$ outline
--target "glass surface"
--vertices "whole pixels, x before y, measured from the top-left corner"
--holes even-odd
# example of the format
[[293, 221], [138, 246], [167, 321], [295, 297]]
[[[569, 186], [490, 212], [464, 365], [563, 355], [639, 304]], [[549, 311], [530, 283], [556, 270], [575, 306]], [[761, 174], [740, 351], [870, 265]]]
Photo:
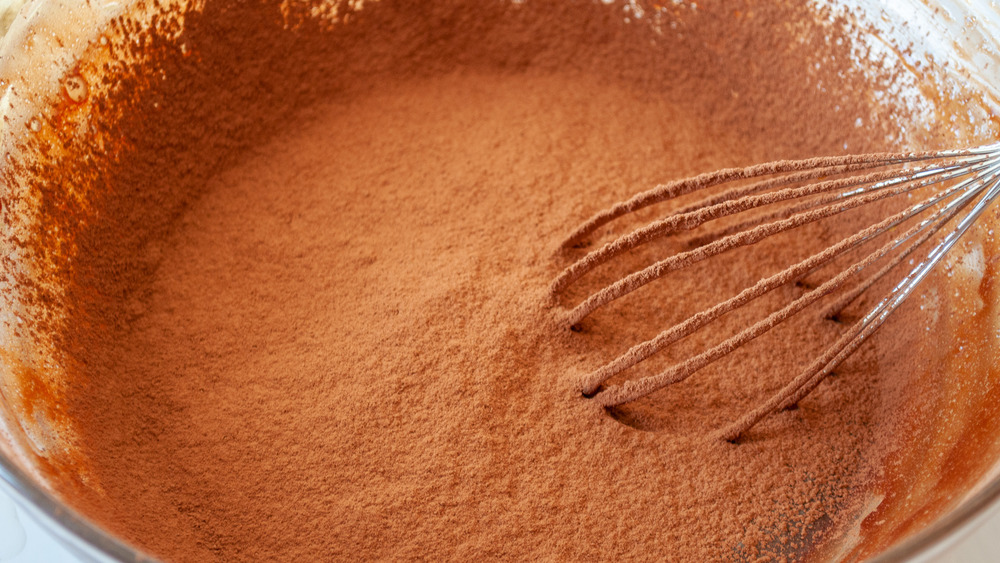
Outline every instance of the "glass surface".
[[[993, 85], [1000, 85], [1000, 79], [990, 74], [1000, 66], [983, 64], [983, 60], [1000, 62], [996, 39], [1000, 37], [1000, 14], [987, 2], [960, 3], [940, 2], [950, 17], [936, 13], [931, 5], [919, 1], [882, 3], [863, 0], [844, 0], [841, 5], [859, 9], [870, 15], [877, 32], [886, 36], [886, 44], [904, 45], [908, 40], [917, 40], [918, 48], [941, 54], [954, 63], [956, 70], [966, 70], [974, 74], [978, 85], [991, 95], [996, 94]], [[43, 90], [58, 84], [57, 78], [81, 43], [68, 41], [37, 46], [27, 55], [21, 44], [37, 29], [56, 29], [63, 39], [70, 36], [94, 38], [102, 24], [123, 8], [112, 2], [99, 6], [84, 1], [44, 0], [31, 2], [21, 8], [20, 18], [11, 26], [10, 13], [22, 2], [0, 2], [0, 30], [12, 32], [0, 46], [7, 68], [22, 72], [31, 86]], [[18, 459], [10, 442], [26, 442], [32, 437], [8, 436], [5, 449], [4, 436], [0, 435], [0, 487], [11, 495], [75, 554], [83, 561], [155, 561], [113, 537], [64, 504]], [[998, 505], [1000, 494], [1000, 476], [994, 471], [992, 476], [956, 508], [934, 523], [877, 557], [877, 561], [930, 557], [954, 543]], [[12, 133], [5, 129], [0, 144], [10, 147]], [[4, 405], [0, 404], [0, 416], [10, 416]], [[12, 345], [0, 335], [0, 347]]]

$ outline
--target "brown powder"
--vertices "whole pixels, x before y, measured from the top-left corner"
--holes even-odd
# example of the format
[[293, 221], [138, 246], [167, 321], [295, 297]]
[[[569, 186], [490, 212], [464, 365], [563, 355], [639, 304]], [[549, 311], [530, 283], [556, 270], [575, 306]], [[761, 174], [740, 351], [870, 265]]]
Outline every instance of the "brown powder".
[[[81, 510], [141, 549], [170, 561], [328, 560], [338, 558], [763, 559], [802, 556], [851, 527], [887, 449], [883, 439], [898, 422], [881, 395], [905, 385], [906, 348], [865, 347], [797, 409], [768, 419], [736, 446], [712, 434], [778, 389], [841, 331], [839, 324], [803, 315], [696, 376], [630, 405], [608, 411], [579, 395], [578, 379], [646, 338], [846, 233], [847, 226], [811, 225], [783, 238], [672, 274], [587, 317], [579, 334], [560, 326], [565, 307], [679, 243], [661, 240], [591, 273], [553, 308], [547, 288], [566, 264], [557, 247], [587, 216], [666, 180], [757, 161], [883, 149], [889, 126], [868, 103], [870, 86], [850, 72], [847, 55], [805, 9], [752, 3], [664, 11], [666, 34], [623, 22], [618, 7], [539, 1], [520, 6], [382, 1], [368, 6], [339, 28], [284, 27], [277, 5], [219, 1], [188, 17], [182, 57], [170, 42], [150, 45], [142, 66], [115, 69], [122, 78], [110, 102], [94, 109], [111, 136], [125, 134], [128, 158], [66, 161], [37, 174], [54, 194], [64, 182], [111, 186], [93, 204], [103, 219], [80, 231], [77, 256], [59, 272], [70, 280], [75, 308], [63, 338], [74, 377], [69, 409], [81, 435], [81, 457], [96, 484], [62, 483], [62, 490]], [[748, 320], [743, 312], [627, 374], [629, 380], [651, 374]], [[791, 301], [806, 290], [791, 284], [763, 300], [763, 306]], [[629, 226], [613, 223], [595, 232], [601, 238]], [[820, 69], [809, 53], [833, 54]]]
[[[107, 360], [113, 367], [92, 400], [110, 406], [87, 423], [102, 430], [94, 447], [115, 461], [113, 471], [100, 479], [129, 494], [117, 503], [178, 519], [167, 534], [160, 519], [137, 522], [130, 514], [117, 517], [155, 552], [177, 557], [177, 546], [213, 548], [234, 559], [418, 556], [428, 557], [551, 554], [568, 558], [659, 553], [709, 557], [752, 552], [785, 521], [805, 528], [843, 498], [852, 473], [830, 466], [826, 444], [806, 461], [774, 473], [772, 457], [712, 440], [709, 413], [732, 420], [747, 404], [730, 398], [739, 381], [697, 382], [686, 392], [690, 405], [663, 409], [683, 427], [644, 434], [622, 425], [574, 392], [574, 375], [658, 324], [646, 312], [630, 310], [595, 330], [605, 342], [567, 332], [549, 321], [543, 297], [556, 265], [551, 250], [578, 217], [571, 207], [605, 200], [613, 163], [656, 172], [640, 149], [679, 128], [677, 118], [624, 89], [575, 75], [499, 75], [464, 72], [425, 81], [385, 82], [363, 99], [315, 108], [293, 127], [212, 181], [197, 204], [182, 217], [173, 235], [152, 247], [161, 257], [150, 295]], [[694, 293], [710, 274], [719, 284], [742, 281], [708, 270], [670, 282], [658, 295]], [[622, 526], [616, 546], [580, 544], [580, 530]], [[739, 485], [697, 468], [702, 465], [738, 475], [748, 465], [768, 478]], [[747, 502], [782, 484], [776, 506]], [[836, 444], [843, 457], [864, 444], [862, 436]], [[735, 509], [711, 519], [715, 502], [733, 503]], [[768, 531], [761, 536], [741, 531], [748, 519]], [[778, 365], [769, 381], [777, 381], [789, 368]], [[744, 551], [729, 538], [749, 539]], [[805, 486], [805, 475], [825, 476]], [[717, 151], [703, 140], [691, 146]]]

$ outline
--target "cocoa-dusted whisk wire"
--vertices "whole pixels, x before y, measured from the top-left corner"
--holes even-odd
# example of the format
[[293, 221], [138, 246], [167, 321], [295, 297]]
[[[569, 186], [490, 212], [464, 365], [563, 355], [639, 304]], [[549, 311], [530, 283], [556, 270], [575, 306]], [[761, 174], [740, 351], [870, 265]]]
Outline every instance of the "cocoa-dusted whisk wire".
[[[934, 186], [921, 200], [744, 289], [738, 295], [699, 312], [662, 332], [580, 378], [580, 391], [606, 408], [625, 404], [685, 379], [770, 330], [823, 297], [839, 291], [843, 292], [825, 313], [831, 319], [952, 222], [956, 224], [933, 245], [927, 255], [892, 287], [887, 295], [779, 392], [719, 432], [719, 437], [734, 442], [770, 413], [795, 406], [887, 320], [1000, 193], [1000, 143], [962, 150], [850, 156], [781, 161], [742, 168], [732, 168], [660, 185], [600, 212], [577, 228], [560, 246], [564, 249], [579, 246], [601, 226], [653, 204], [720, 185], [722, 190], [603, 245], [567, 267], [554, 279], [549, 290], [555, 298], [593, 269], [651, 241], [691, 230], [721, 218], [751, 216], [716, 232], [693, 239], [694, 248], [674, 254], [603, 287], [566, 312], [563, 322], [571, 328], [600, 308], [669, 273], [812, 222], [819, 221], [877, 201]], [[914, 225], [788, 304], [722, 342], [655, 375], [602, 387], [605, 382], [716, 320], [779, 287], [798, 280], [836, 258], [918, 218]], [[852, 279], [883, 260], [884, 264], [874, 273], [851, 286]], [[753, 214], [768, 206], [779, 206], [776, 210]]]

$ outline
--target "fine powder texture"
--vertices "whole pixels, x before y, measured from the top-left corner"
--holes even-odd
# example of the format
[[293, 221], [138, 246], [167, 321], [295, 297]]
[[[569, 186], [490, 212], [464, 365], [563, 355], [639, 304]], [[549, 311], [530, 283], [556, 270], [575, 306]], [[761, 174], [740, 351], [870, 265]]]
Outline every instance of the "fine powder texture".
[[[739, 445], [719, 440], [712, 433], [750, 409], [791, 377], [843, 328], [834, 322], [803, 315], [696, 376], [623, 408], [604, 409], [579, 394], [578, 379], [628, 348], [850, 231], [821, 224], [671, 276], [595, 313], [574, 333], [558, 322], [574, 304], [626, 272], [680, 243], [663, 240], [599, 269], [551, 303], [548, 284], [584, 251], [557, 252], [558, 243], [595, 212], [662, 182], [728, 166], [774, 159], [893, 149], [866, 85], [845, 69], [846, 56], [819, 71], [816, 62], [786, 50], [782, 43], [813, 36], [782, 24], [784, 18], [816, 33], [814, 50], [836, 50], [797, 8], [708, 9], [674, 16], [683, 32], [652, 68], [631, 58], [644, 40], [599, 5], [578, 8], [599, 15], [557, 25], [565, 7], [545, 2], [506, 35], [462, 25], [462, 9], [420, 7], [401, 2], [359, 16], [358, 37], [373, 39], [345, 60], [352, 83], [288, 94], [295, 75], [313, 77], [296, 64], [240, 68], [239, 81], [227, 75], [230, 64], [248, 64], [227, 42], [243, 36], [237, 21], [267, 38], [278, 7], [208, 4], [226, 8], [191, 17], [186, 49], [209, 61], [207, 53], [231, 53], [212, 73], [191, 71], [156, 107], [211, 108], [234, 123], [229, 144], [213, 141], [226, 136], [208, 125], [192, 139], [188, 161], [162, 163], [180, 144], [166, 132], [145, 158], [122, 161], [188, 171], [145, 195], [108, 205], [144, 236], [96, 232], [80, 244], [80, 325], [103, 328], [66, 339], [82, 384], [75, 388], [69, 413], [78, 421], [91, 490], [76, 493], [76, 505], [126, 541], [168, 561], [305, 561], [356, 558], [793, 559], [848, 531], [887, 451], [881, 437], [898, 421], [885, 411], [883, 394], [904, 405], [905, 372], [919, 361], [921, 345], [866, 346], [798, 408], [764, 421]], [[743, 312], [622, 376], [636, 380], [747, 324]], [[302, 106], [268, 123], [268, 104], [246, 101], [277, 92]], [[600, 229], [601, 240], [654, 217], [668, 205]], [[787, 302], [805, 292], [810, 280], [779, 289], [764, 305]], [[275, 58], [317, 46], [302, 39], [283, 43]], [[448, 31], [422, 39], [402, 31], [440, 25]], [[138, 186], [157, 186], [155, 173], [135, 171]], [[203, 169], [202, 154], [222, 155]], [[735, 36], [746, 51], [723, 46]], [[399, 44], [399, 61], [383, 60]]]
[[[692, 383], [660, 407], [661, 433], [636, 432], [575, 393], [572, 378], [639, 336], [634, 323], [649, 332], [669, 301], [694, 302], [693, 292], [742, 281], [711, 269], [712, 283], [690, 276], [657, 292], [658, 301], [605, 316], [599, 335], [575, 335], [549, 321], [543, 297], [554, 267], [553, 249], [585, 207], [615, 200], [681, 164], [699, 165], [693, 150], [716, 151], [712, 143], [697, 138], [700, 121], [586, 77], [470, 75], [383, 86], [366, 98], [321, 108], [216, 180], [171, 236], [149, 250], [163, 255], [148, 304], [143, 306], [112, 362], [125, 386], [106, 389], [139, 403], [108, 397], [103, 443], [116, 461], [115, 488], [150, 491], [133, 503], [171, 520], [134, 520], [129, 526], [159, 554], [197, 545], [240, 560], [402, 556], [459, 557], [551, 555], [574, 559], [598, 553], [726, 557], [739, 548], [731, 538], [746, 538], [749, 554], [784, 521], [805, 529], [832, 510], [850, 485], [852, 467], [833, 463], [864, 447], [863, 408], [849, 409], [835, 423], [854, 428], [857, 435], [807, 444], [789, 427], [759, 444], [734, 445], [711, 440], [711, 415], [732, 418], [748, 405], [734, 398], [743, 377]], [[789, 370], [770, 357], [777, 380]]]
[[[857, 467], [837, 462], [865, 449], [866, 408], [856, 402], [865, 381], [835, 386], [820, 401], [841, 403], [785, 419], [760, 442], [736, 446], [712, 439], [713, 419], [733, 419], [752, 403], [739, 396], [755, 372], [773, 385], [797, 365], [792, 360], [762, 356], [735, 377], [699, 377], [656, 404], [652, 432], [636, 432], [577, 394], [573, 378], [666, 323], [665, 304], [687, 313], [721, 284], [734, 288], [754, 275], [713, 268], [672, 280], [650, 300], [605, 315], [590, 335], [576, 335], [552, 323], [543, 296], [559, 262], [551, 256], [562, 235], [588, 211], [689, 166], [718, 166], [697, 151], [721, 158], [698, 118], [585, 76], [508, 76], [461, 74], [421, 82], [387, 83], [363, 99], [314, 108], [300, 123], [219, 176], [169, 237], [148, 249], [162, 256], [148, 303], [136, 306], [130, 332], [114, 352], [115, 385], [105, 388], [101, 445], [118, 469], [101, 480], [139, 497], [122, 504], [160, 515], [159, 519], [130, 519], [127, 529], [156, 553], [205, 557], [208, 550], [235, 559], [445, 556], [468, 558], [546, 554], [573, 559], [599, 554], [715, 557], [773, 551], [768, 538], [783, 537], [794, 549], [845, 501]], [[801, 435], [824, 425], [833, 439], [806, 442]], [[776, 528], [791, 523], [800, 528], [790, 535]]]

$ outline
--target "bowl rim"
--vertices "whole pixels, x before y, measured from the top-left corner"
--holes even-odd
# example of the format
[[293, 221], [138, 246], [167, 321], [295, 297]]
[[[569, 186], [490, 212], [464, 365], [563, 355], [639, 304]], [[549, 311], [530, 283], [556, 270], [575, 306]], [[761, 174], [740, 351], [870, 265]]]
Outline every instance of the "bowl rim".
[[[156, 563], [160, 560], [129, 544], [59, 499], [54, 492], [40, 485], [4, 451], [0, 448], [0, 490], [8, 492], [27, 513], [64, 544], [78, 553], [89, 557], [126, 563]], [[867, 561], [881, 563], [911, 559], [924, 560], [949, 548], [985, 521], [987, 516], [1000, 509], [1000, 472], [980, 489], [964, 499], [955, 507], [929, 525], [906, 537], [902, 541], [871, 557]], [[4, 47], [23, 38], [35, 24], [70, 4], [78, 11], [84, 4], [83, 0], [28, 0], [21, 8], [16, 20], [0, 44]], [[124, 0], [113, 12], [91, 13], [94, 22], [108, 19], [134, 6], [136, 0]], [[42, 89], [52, 86], [51, 76], [47, 76], [33, 86]]]
[[[33, 518], [42, 519], [49, 531], [61, 532], [59, 539], [75, 548], [94, 551], [106, 558], [125, 563], [155, 563], [159, 560], [126, 543], [58, 499], [49, 491], [37, 485], [1, 451], [0, 453], [0, 478], [8, 485], [8, 489]], [[986, 520], [988, 516], [1000, 507], [1000, 475], [996, 475], [986, 486], [969, 497], [957, 507], [933, 523], [886, 550], [867, 560], [873, 563], [885, 563], [904, 560], [926, 559], [951, 547]], [[78, 545], [81, 540], [85, 545]]]
[[943, 553], [985, 522], [991, 514], [995, 514], [1000, 506], [1000, 475], [995, 475], [985, 487], [968, 497], [957, 506], [930, 525], [907, 537], [899, 543], [868, 559], [873, 563], [885, 563], [904, 560], [925, 560], [939, 553]]
[[4, 453], [0, 451], [0, 479], [8, 486], [4, 488], [29, 515], [45, 527], [47, 531], [72, 548], [86, 552], [96, 552], [105, 558], [126, 563], [154, 563], [159, 560], [129, 545], [84, 516], [68, 505], [62, 502], [51, 492], [39, 486]]

